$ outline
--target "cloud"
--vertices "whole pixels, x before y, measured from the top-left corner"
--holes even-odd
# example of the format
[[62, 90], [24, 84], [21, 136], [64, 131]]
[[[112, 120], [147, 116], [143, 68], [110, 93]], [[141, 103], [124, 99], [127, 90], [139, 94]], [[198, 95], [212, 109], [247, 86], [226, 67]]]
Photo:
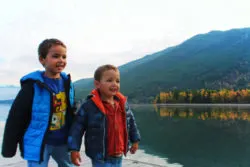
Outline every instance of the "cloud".
[[66, 43], [68, 50], [68, 65], [65, 71], [72, 73], [73, 81], [85, 77], [92, 77], [94, 71], [100, 64], [110, 63], [118, 66], [141, 57], [177, 44], [194, 35], [207, 32], [213, 30], [223, 30], [250, 26], [250, 20], [247, 18], [250, 13], [248, 0], [229, 1], [227, 0], [204, 0], [206, 1], [192, 0], [187, 1], [179, 0], [174, 1], [172, 0], [104, 0], [74, 0], [70, 1], [66, 0], [60, 0], [48, 1], [50, 0], [36, 1], [29, 0], [23, 1], [10, 1], [1, 2], [0, 13], [0, 48], [1, 52], [0, 57], [0, 84], [18, 84], [20, 77], [25, 74], [34, 70], [42, 68], [37, 59], [37, 48], [39, 43], [46, 38], [56, 38], [60, 39]]

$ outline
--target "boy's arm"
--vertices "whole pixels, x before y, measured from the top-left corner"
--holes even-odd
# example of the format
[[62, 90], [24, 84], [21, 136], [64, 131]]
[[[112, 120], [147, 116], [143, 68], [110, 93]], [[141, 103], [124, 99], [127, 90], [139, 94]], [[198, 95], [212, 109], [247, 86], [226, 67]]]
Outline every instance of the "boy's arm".
[[31, 83], [27, 83], [25, 84], [24, 84], [19, 92], [16, 97], [12, 105], [7, 118], [5, 126], [3, 139], [2, 148], [2, 153], [3, 157], [13, 157], [16, 153], [17, 145], [22, 139], [26, 129], [27, 128], [30, 121], [33, 97], [33, 87]]
[[79, 109], [76, 116], [75, 115], [74, 121], [70, 129], [68, 139], [68, 147], [69, 151], [80, 151], [81, 148], [82, 138], [86, 129], [87, 121], [87, 113], [84, 108], [84, 104], [82, 104], [82, 105]]
[[130, 141], [132, 144], [129, 150], [130, 150], [130, 153], [133, 154], [138, 150], [139, 146], [139, 142], [141, 137], [140, 136], [139, 130], [138, 130], [134, 115], [133, 114], [133, 113], [128, 104], [127, 102], [126, 104], [126, 108], [128, 111], [129, 117], [128, 121], [129, 125], [129, 137]]
[[137, 127], [137, 125], [135, 119], [135, 118], [132, 111], [129, 107], [127, 103], [126, 105], [126, 109], [128, 106], [128, 110], [129, 116], [130, 117], [128, 121], [130, 122], [128, 122], [129, 124], [129, 136], [130, 142], [134, 143], [138, 143], [141, 139], [139, 131]]

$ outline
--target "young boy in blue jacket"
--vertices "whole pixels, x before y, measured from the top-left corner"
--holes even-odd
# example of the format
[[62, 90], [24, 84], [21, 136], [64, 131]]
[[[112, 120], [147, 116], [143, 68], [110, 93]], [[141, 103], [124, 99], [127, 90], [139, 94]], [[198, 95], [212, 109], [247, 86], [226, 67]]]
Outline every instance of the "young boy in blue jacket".
[[73, 165], [70, 160], [67, 144], [67, 139], [69, 130], [74, 114], [74, 91], [70, 76], [62, 72], [67, 63], [66, 47], [64, 43], [57, 39], [45, 39], [38, 47], [39, 60], [45, 69], [45, 71], [35, 71], [21, 78], [21, 89], [19, 92], [12, 105], [6, 122], [2, 147], [2, 155], [5, 157], [13, 157], [16, 153], [17, 145], [19, 144], [21, 155], [27, 162], [28, 167], [47, 167], [50, 156], [56, 161], [59, 167], [72, 167]]
[[122, 156], [127, 154], [129, 141], [132, 143], [130, 151], [133, 155], [138, 148], [138, 143], [140, 140], [140, 135], [132, 112], [126, 102], [126, 98], [119, 92], [120, 88], [120, 76], [118, 68], [112, 65], [103, 65], [96, 70], [94, 76], [94, 82], [95, 88], [85, 102], [81, 106], [73, 123], [70, 132], [68, 141], [69, 149], [71, 152], [71, 159], [74, 165], [80, 166], [81, 159], [79, 151], [80, 151], [82, 140], [82, 136], [85, 135], [85, 147], [86, 155], [91, 158], [92, 164], [95, 167], [122, 167]]

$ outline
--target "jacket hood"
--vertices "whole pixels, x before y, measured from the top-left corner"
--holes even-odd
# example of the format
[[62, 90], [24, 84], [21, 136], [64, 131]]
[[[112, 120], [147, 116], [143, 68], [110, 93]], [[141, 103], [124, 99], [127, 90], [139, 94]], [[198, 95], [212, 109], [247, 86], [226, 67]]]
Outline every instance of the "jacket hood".
[[[91, 91], [91, 95], [87, 98], [91, 98], [91, 99], [101, 111], [102, 112], [105, 114], [106, 114], [106, 112], [103, 104], [101, 98], [100, 94], [98, 90], [99, 89], [95, 89]], [[113, 97], [118, 100], [119, 100], [119, 103], [122, 104], [123, 107], [126, 102], [126, 97], [119, 92], [117, 92], [117, 94]]]
[[[26, 81], [28, 80], [39, 81], [43, 83], [44, 82], [43, 75], [43, 73], [46, 71], [35, 71], [33, 72], [28, 74], [22, 77], [20, 81], [21, 84]], [[60, 73], [62, 74], [60, 74], [63, 79], [66, 80], [69, 78], [66, 73], [62, 72]]]

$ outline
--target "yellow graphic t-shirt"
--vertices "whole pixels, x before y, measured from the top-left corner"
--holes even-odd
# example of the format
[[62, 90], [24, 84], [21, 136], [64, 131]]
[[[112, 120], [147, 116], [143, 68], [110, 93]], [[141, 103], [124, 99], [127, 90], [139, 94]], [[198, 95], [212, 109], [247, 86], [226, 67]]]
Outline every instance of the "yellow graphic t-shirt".
[[51, 118], [50, 123], [48, 128], [48, 132], [45, 139], [45, 143], [51, 145], [60, 145], [65, 144], [67, 143], [68, 125], [66, 119], [67, 103], [68, 105], [67, 95], [65, 91], [64, 82], [63, 78], [49, 78], [45, 76], [44, 77], [44, 83], [49, 87], [48, 90], [52, 95], [52, 99], [50, 99], [52, 104], [51, 109]]
[[50, 131], [58, 130], [62, 128], [65, 124], [65, 120], [67, 105], [65, 92], [60, 92], [54, 95], [53, 96], [53, 111], [52, 115], [51, 124], [49, 130], [50, 128]]

